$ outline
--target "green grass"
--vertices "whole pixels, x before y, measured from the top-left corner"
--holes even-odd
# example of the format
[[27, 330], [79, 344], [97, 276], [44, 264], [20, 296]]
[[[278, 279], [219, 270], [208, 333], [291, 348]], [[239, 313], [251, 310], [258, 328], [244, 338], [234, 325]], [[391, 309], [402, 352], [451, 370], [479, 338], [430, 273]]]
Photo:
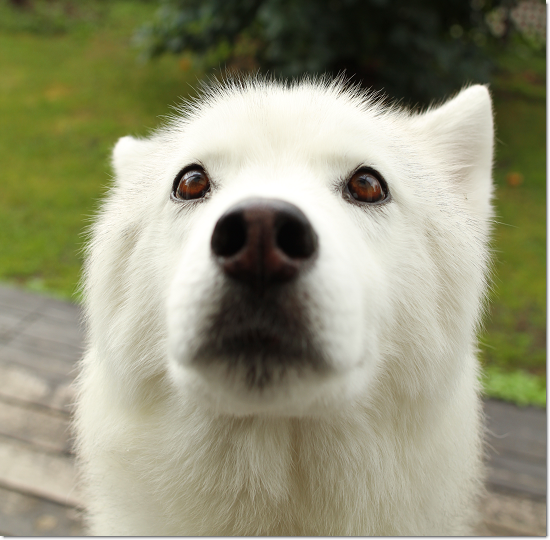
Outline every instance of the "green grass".
[[[498, 59], [500, 68], [492, 86], [497, 132], [495, 179], [495, 201], [497, 213], [494, 235], [495, 275], [490, 310], [481, 339], [482, 360], [488, 374], [485, 386], [487, 395], [521, 403], [545, 405], [546, 365], [546, 96], [545, 78], [546, 62], [544, 54], [534, 54], [523, 48], [515, 48]], [[510, 173], [519, 173], [524, 181], [519, 186], [510, 185], [507, 179]], [[532, 380], [539, 391], [539, 397], [535, 399], [528, 380]]]
[[544, 407], [546, 406], [546, 392], [545, 379], [529, 373], [523, 370], [508, 371], [504, 371], [494, 366], [485, 367], [484, 375], [482, 379], [486, 394], [494, 398], [510, 401], [522, 406], [529, 405], [534, 405]]
[[[86, 1], [72, 2], [68, 13], [66, 1], [35, 2], [35, 12], [15, 11], [6, 0], [0, 0], [0, 158], [1, 172], [0, 221], [0, 281], [73, 299], [82, 263], [82, 233], [108, 183], [110, 150], [118, 137], [128, 134], [143, 135], [159, 124], [159, 117], [170, 112], [170, 105], [189, 94], [199, 75], [186, 67], [186, 63], [169, 56], [147, 64], [137, 63], [137, 51], [130, 46], [132, 32], [152, 15], [157, 3], [133, 0]], [[481, 337], [481, 357], [486, 370], [484, 385], [488, 395], [521, 403], [545, 404], [546, 358], [546, 307], [545, 248], [546, 241], [545, 58], [519, 46], [497, 60], [501, 69], [493, 85], [498, 142], [495, 173], [497, 220], [495, 227], [495, 278], [489, 313]], [[508, 173], [521, 173], [524, 183], [514, 187], [507, 182]]]
[[130, 38], [134, 29], [150, 16], [156, 4], [117, 0], [106, 3], [90, 2], [72, 3], [77, 6], [101, 6], [98, 10], [70, 16], [70, 24], [57, 13], [55, 26], [41, 33], [27, 31], [32, 14], [15, 12], [5, 1], [0, 1], [0, 162], [2, 166], [2, 196], [0, 202], [0, 279], [67, 297], [73, 295], [82, 263], [82, 231], [109, 179], [109, 159], [111, 148], [118, 137], [128, 134], [144, 135], [159, 123], [159, 116], [167, 114], [178, 97], [187, 95], [196, 79], [191, 73], [182, 71], [176, 58], [165, 58], [147, 65], [138, 65], [135, 50], [130, 47]]

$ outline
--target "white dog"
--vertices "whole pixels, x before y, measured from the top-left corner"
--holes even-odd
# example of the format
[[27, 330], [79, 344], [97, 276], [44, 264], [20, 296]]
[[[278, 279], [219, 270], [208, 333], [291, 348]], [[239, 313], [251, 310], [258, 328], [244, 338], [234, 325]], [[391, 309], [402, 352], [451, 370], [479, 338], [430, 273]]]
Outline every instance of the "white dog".
[[102, 535], [459, 535], [469, 533], [482, 480], [482, 442], [475, 339], [487, 283], [493, 131], [490, 97], [485, 86], [470, 87], [445, 104], [419, 115], [387, 107], [372, 97], [338, 83], [304, 81], [290, 85], [256, 80], [214, 86], [148, 139], [121, 138], [113, 152], [116, 179], [93, 230], [85, 278], [89, 344], [82, 368], [77, 418], [78, 446], [88, 502], [90, 533]]

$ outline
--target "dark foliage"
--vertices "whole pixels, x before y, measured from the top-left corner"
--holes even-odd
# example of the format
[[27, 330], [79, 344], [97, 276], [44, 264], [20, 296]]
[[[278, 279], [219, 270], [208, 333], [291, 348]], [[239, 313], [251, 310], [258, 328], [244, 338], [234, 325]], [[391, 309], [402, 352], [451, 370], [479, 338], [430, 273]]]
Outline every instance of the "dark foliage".
[[469, 82], [488, 82], [491, 65], [482, 47], [489, 35], [484, 24], [484, 15], [490, 8], [490, 2], [482, 0], [298, 0], [164, 0], [153, 22], [139, 31], [138, 40], [146, 53], [153, 56], [166, 52], [191, 52], [217, 66], [270, 72], [278, 76], [293, 77], [308, 73], [337, 73], [344, 71], [364, 86], [384, 89], [389, 95], [424, 102], [449, 94]]

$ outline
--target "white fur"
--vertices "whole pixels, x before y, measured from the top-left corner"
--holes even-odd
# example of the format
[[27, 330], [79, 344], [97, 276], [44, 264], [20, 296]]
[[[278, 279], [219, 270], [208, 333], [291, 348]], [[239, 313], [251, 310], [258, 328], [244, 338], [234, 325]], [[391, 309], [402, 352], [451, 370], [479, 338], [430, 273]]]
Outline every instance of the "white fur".
[[[82, 366], [76, 428], [92, 534], [105, 535], [458, 535], [467, 534], [475, 518], [476, 497], [482, 484], [480, 416], [475, 336], [486, 289], [493, 133], [490, 97], [486, 87], [472, 86], [442, 106], [418, 115], [383, 106], [373, 98], [335, 83], [305, 81], [288, 86], [259, 80], [214, 86], [148, 139], [122, 138], [112, 156], [117, 179], [94, 226], [85, 276], [89, 345]], [[250, 196], [277, 197], [299, 206], [319, 236], [319, 255], [311, 270], [298, 278], [299, 299], [333, 369], [332, 375], [295, 374], [258, 393], [210, 368], [196, 369], [187, 360], [205, 336], [205, 321], [217, 309], [224, 277], [210, 256], [210, 237], [219, 216], [233, 204]], [[386, 178], [392, 201], [380, 206], [357, 206], [341, 197], [347, 176], [360, 165], [372, 166]], [[174, 177], [185, 165], [202, 162], [212, 181], [211, 196], [196, 205], [169, 200]]]

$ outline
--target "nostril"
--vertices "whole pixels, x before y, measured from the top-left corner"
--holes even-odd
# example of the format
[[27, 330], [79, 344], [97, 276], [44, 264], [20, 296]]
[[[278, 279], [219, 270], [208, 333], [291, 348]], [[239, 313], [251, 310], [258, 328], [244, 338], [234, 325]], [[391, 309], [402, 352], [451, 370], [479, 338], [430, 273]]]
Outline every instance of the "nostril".
[[236, 254], [245, 246], [247, 238], [247, 231], [245, 222], [241, 213], [234, 213], [224, 217], [217, 223], [212, 236], [211, 245], [213, 251], [215, 255], [223, 257], [230, 257]]
[[305, 214], [297, 207], [287, 202], [276, 199], [250, 198], [234, 205], [221, 216], [215, 226], [211, 238], [211, 249], [217, 264], [225, 275], [260, 291], [271, 285], [284, 283], [293, 280], [313, 260], [318, 248], [318, 237]]
[[306, 259], [312, 256], [316, 250], [317, 240], [316, 236], [309, 223], [302, 223], [300, 220], [289, 218], [279, 228], [276, 239], [276, 245], [284, 254], [293, 259]]

